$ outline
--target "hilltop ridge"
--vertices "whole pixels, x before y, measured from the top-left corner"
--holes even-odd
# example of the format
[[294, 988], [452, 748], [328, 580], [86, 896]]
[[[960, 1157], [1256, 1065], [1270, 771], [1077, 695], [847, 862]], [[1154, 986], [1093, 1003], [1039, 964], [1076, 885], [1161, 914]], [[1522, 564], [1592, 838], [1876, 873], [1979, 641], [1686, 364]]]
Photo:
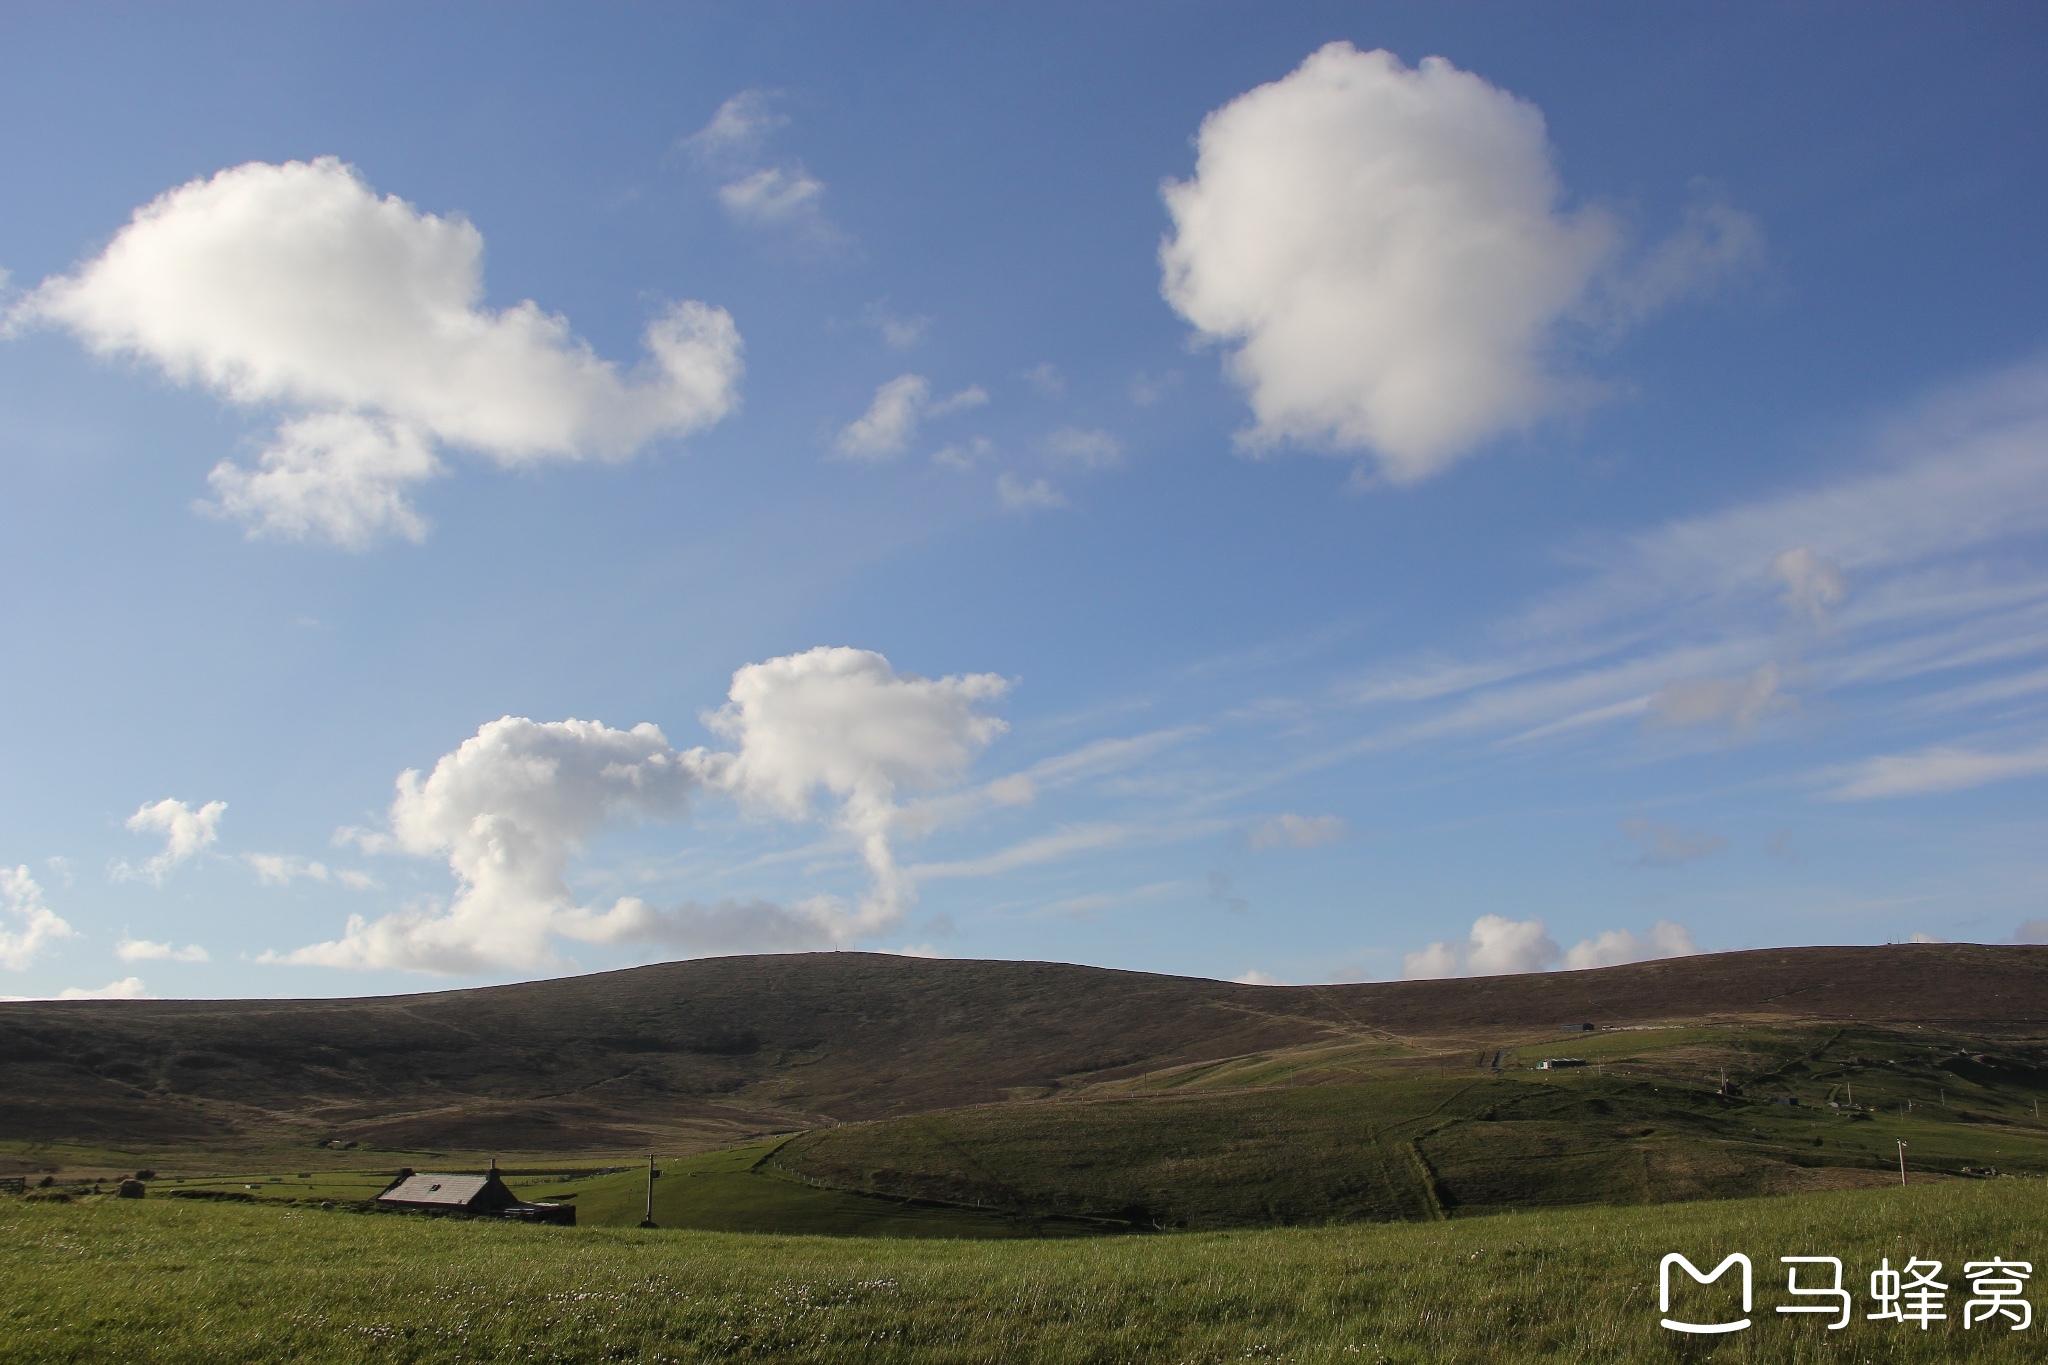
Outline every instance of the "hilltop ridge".
[[654, 1134], [705, 1146], [740, 1136], [1076, 1092], [1196, 1063], [1329, 1043], [1380, 1041], [1460, 1047], [1502, 1033], [1585, 1021], [1609, 1027], [1712, 1018], [1937, 1026], [1988, 1035], [2039, 1033], [2048, 1022], [2048, 946], [1896, 945], [1883, 947], [1771, 949], [1690, 957], [1586, 971], [1428, 981], [1268, 987], [1051, 963], [922, 959], [861, 952], [706, 958], [516, 985], [338, 1000], [12, 1002], [0, 1005], [0, 1130], [15, 1138], [69, 1142], [353, 1141], [375, 1147], [479, 1147], [541, 1151], [621, 1149]]

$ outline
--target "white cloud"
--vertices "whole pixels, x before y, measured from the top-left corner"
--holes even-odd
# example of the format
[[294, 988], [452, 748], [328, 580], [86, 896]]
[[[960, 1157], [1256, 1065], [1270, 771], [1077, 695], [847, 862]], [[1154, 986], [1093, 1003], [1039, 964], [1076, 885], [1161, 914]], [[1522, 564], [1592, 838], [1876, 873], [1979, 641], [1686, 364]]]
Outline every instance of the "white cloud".
[[[1572, 546], [1570, 555], [1592, 569], [1584, 580], [1537, 599], [1496, 627], [1491, 651], [1464, 658], [1426, 654], [1377, 670], [1344, 693], [1344, 706], [1420, 710], [1288, 767], [1300, 772], [1359, 754], [1496, 732], [1499, 745], [1545, 738], [1591, 739], [1647, 714], [1660, 744], [1685, 741], [1671, 729], [1727, 727], [1744, 734], [1800, 704], [1786, 688], [1795, 666], [1802, 685], [1842, 707], [1861, 699], [1847, 690], [1905, 684], [1950, 670], [2021, 667], [1906, 702], [1919, 710], [1945, 713], [2048, 692], [2048, 672], [2037, 665], [2048, 644], [2041, 616], [2048, 584], [2016, 551], [2018, 539], [2048, 530], [2048, 481], [2041, 478], [2040, 452], [2048, 441], [2048, 363], [2033, 363], [1939, 394], [1886, 424], [1850, 476], [1660, 525], [1612, 543]], [[1826, 611], [1827, 630], [1796, 658], [1787, 655], [1782, 612], [1811, 621], [1811, 604]]]
[[526, 301], [497, 312], [481, 308], [483, 236], [465, 220], [424, 213], [395, 197], [379, 197], [350, 165], [326, 157], [312, 162], [250, 163], [180, 186], [140, 209], [103, 252], [73, 275], [47, 280], [14, 310], [14, 318], [66, 326], [96, 352], [149, 360], [175, 381], [204, 387], [231, 403], [295, 407], [254, 471], [225, 462], [212, 475], [220, 509], [260, 533], [360, 545], [380, 534], [420, 537], [426, 524], [407, 499], [409, 487], [439, 471], [434, 446], [462, 447], [514, 468], [549, 460], [623, 459], [657, 437], [685, 435], [719, 420], [734, 408], [741, 365], [739, 336], [726, 312], [694, 301], [667, 308], [644, 332], [649, 360], [630, 378], [593, 353], [562, 318]]
[[927, 316], [900, 316], [892, 312], [884, 301], [877, 300], [865, 306], [862, 313], [863, 320], [877, 331], [884, 343], [892, 349], [903, 350], [917, 345], [933, 320]]
[[1258, 969], [1250, 969], [1239, 976], [1232, 978], [1233, 983], [1263, 986], [1277, 986], [1289, 984]]
[[167, 799], [152, 803], [144, 803], [124, 824], [131, 832], [161, 834], [166, 842], [163, 851], [136, 868], [123, 861], [114, 866], [112, 874], [116, 880], [146, 880], [159, 887], [172, 870], [197, 856], [217, 840], [219, 824], [228, 804], [222, 801], [212, 801], [195, 810], [181, 800]]
[[1610, 930], [1579, 943], [1563, 955], [1539, 918], [1517, 922], [1498, 915], [1483, 915], [1476, 920], [1466, 940], [1459, 942], [1436, 942], [1404, 957], [1403, 978], [1413, 979], [1529, 973], [1551, 970], [1562, 958], [1567, 969], [1580, 969], [1696, 953], [1689, 930], [1671, 921], [1660, 921], [1643, 937], [1624, 930]]
[[1692, 955], [1699, 952], [1688, 929], [1672, 921], [1660, 920], [1644, 935], [1639, 936], [1627, 930], [1609, 930], [1576, 944], [1566, 956], [1564, 965], [1568, 971], [1619, 965], [1664, 958]]
[[1489, 437], [1583, 401], [1586, 388], [1554, 372], [1548, 359], [1559, 323], [1604, 304], [1610, 326], [1633, 321], [1754, 250], [1754, 224], [1717, 205], [1695, 211], [1682, 232], [1633, 272], [1620, 272], [1621, 234], [1607, 214], [1566, 211], [1540, 111], [1437, 56], [1410, 70], [1393, 54], [1334, 41], [1285, 78], [1252, 90], [1210, 114], [1200, 126], [1196, 175], [1162, 191], [1176, 230], [1161, 246], [1164, 297], [1206, 337], [1232, 345], [1229, 372], [1247, 391], [1256, 421], [1241, 439], [1255, 451], [1285, 442], [1374, 455], [1388, 480], [1408, 484], [1437, 473]]
[[140, 978], [132, 976], [111, 982], [102, 987], [91, 989], [73, 987], [62, 990], [56, 998], [60, 1000], [124, 1000], [149, 998], [144, 983]]
[[1046, 454], [1054, 460], [1089, 470], [1111, 469], [1122, 463], [1124, 444], [1111, 433], [1102, 430], [1062, 427], [1048, 434], [1042, 444]]
[[857, 906], [841, 907], [817, 901], [814, 912], [830, 912], [841, 936], [878, 931], [899, 920], [915, 900], [915, 883], [898, 868], [889, 836], [899, 816], [898, 793], [934, 790], [960, 780], [973, 757], [1006, 728], [1000, 719], [980, 713], [976, 706], [1004, 695], [1010, 683], [995, 674], [958, 675], [935, 679], [897, 674], [885, 656], [846, 647], [823, 647], [737, 670], [726, 706], [704, 718], [712, 730], [739, 747], [719, 776], [720, 784], [743, 800], [796, 820], [809, 816], [813, 793], [821, 792], [839, 801], [832, 823], [855, 839], [873, 880], [872, 888]]
[[[596, 944], [652, 943], [693, 952], [770, 951], [827, 947], [896, 925], [915, 900], [915, 884], [897, 865], [891, 842], [899, 793], [935, 789], [959, 780], [972, 759], [1004, 726], [975, 708], [1007, 690], [1004, 679], [987, 674], [928, 679], [896, 672], [882, 655], [850, 648], [821, 648], [740, 668], [734, 676], [727, 705], [703, 718], [735, 751], [677, 750], [649, 723], [624, 731], [581, 720], [544, 723], [509, 716], [487, 724], [423, 778], [414, 770], [400, 776], [387, 836], [351, 830], [347, 837], [367, 848], [446, 858], [459, 884], [452, 902], [369, 918], [352, 916], [342, 938], [264, 959], [314, 965], [452, 973], [554, 965], [551, 935]], [[678, 819], [693, 791], [716, 790], [783, 819], [808, 820], [820, 794], [833, 804], [826, 818], [857, 846], [872, 880], [858, 903], [819, 894], [787, 908], [764, 901], [688, 902], [665, 910], [627, 896], [604, 908], [581, 904], [567, 883], [568, 860], [608, 823], [628, 818]]]
[[1132, 379], [1129, 390], [1131, 401], [1140, 406], [1148, 406], [1159, 401], [1179, 387], [1181, 377], [1178, 371], [1170, 371], [1156, 376], [1141, 372]]
[[997, 489], [999, 500], [1004, 510], [1019, 513], [1059, 508], [1067, 505], [1067, 499], [1044, 478], [1035, 479], [1027, 483], [1006, 470], [997, 476]]
[[210, 961], [210, 954], [200, 945], [188, 945], [181, 949], [168, 942], [155, 942], [124, 937], [116, 944], [115, 953], [122, 962], [167, 961], [187, 963], [204, 963]]
[[996, 875], [1022, 868], [1126, 844], [1150, 832], [1148, 827], [1110, 823], [1063, 826], [1048, 834], [1035, 836], [996, 853], [972, 859], [920, 864], [911, 869], [917, 880]]
[[1292, 813], [1284, 813], [1261, 822], [1247, 835], [1249, 846], [1254, 849], [1288, 848], [1309, 849], [1341, 841], [1348, 832], [1347, 823], [1340, 817], [1329, 815], [1311, 817]]
[[1059, 397], [1065, 393], [1066, 381], [1056, 366], [1050, 362], [1043, 362], [1021, 372], [1019, 377], [1044, 397]]
[[932, 463], [964, 472], [970, 471], [994, 452], [993, 442], [984, 437], [975, 437], [965, 442], [948, 444], [932, 454]]
[[1615, 270], [1601, 281], [1596, 309], [1610, 331], [1619, 331], [1641, 321], [1675, 301], [1701, 293], [1722, 280], [1755, 265], [1763, 255], [1763, 235], [1757, 219], [1726, 204], [1709, 185], [1695, 181], [1695, 196], [1678, 231], [1627, 270]]
[[971, 384], [965, 388], [931, 405], [926, 411], [927, 416], [941, 416], [986, 404], [990, 400], [987, 391], [977, 384]]
[[208, 475], [217, 500], [200, 508], [246, 523], [252, 536], [290, 540], [322, 540], [347, 549], [363, 549], [388, 534], [421, 544], [431, 525], [408, 499], [409, 487], [446, 472], [423, 433], [414, 428], [353, 413], [319, 413], [280, 424], [272, 442], [261, 452], [257, 469], [222, 460]]
[[1933, 794], [1967, 789], [1992, 783], [2048, 773], [2048, 746], [2004, 753], [1939, 746], [1911, 754], [1879, 756], [1858, 765], [1853, 774], [1825, 795], [1839, 802]]
[[[702, 750], [675, 751], [656, 727], [644, 724], [626, 732], [581, 719], [546, 723], [510, 716], [486, 724], [423, 778], [415, 769], [400, 775], [390, 817], [394, 846], [417, 856], [446, 856], [459, 889], [446, 910], [401, 912], [370, 921], [354, 915], [342, 939], [308, 946], [277, 959], [299, 964], [455, 973], [548, 965], [558, 961], [547, 937], [579, 907], [565, 880], [569, 857], [609, 819], [627, 816], [665, 817], [680, 814], [691, 791], [703, 782], [707, 760]], [[614, 920], [578, 919], [584, 937], [612, 929], [623, 935], [645, 928], [639, 913], [629, 909]]]
[[[925, 418], [942, 416], [986, 403], [989, 395], [979, 385], [971, 385], [943, 399], [933, 400], [928, 381], [921, 375], [905, 374], [880, 385], [867, 412], [843, 429], [834, 446], [839, 454], [852, 458], [887, 460], [902, 454]], [[975, 445], [986, 450], [988, 442], [977, 439]]]
[[46, 946], [57, 939], [77, 936], [75, 931], [44, 904], [42, 887], [30, 876], [27, 866], [23, 865], [12, 869], [0, 868], [0, 896], [11, 919], [20, 923], [20, 928], [0, 927], [0, 967], [18, 971], [27, 969]]
[[295, 880], [330, 881], [358, 890], [377, 889], [377, 883], [368, 875], [358, 871], [331, 868], [321, 862], [293, 855], [250, 853], [243, 855], [243, 861], [256, 872], [259, 882], [265, 885], [286, 885]]
[[1413, 979], [1466, 975], [1480, 976], [1545, 971], [1557, 961], [1560, 951], [1539, 918], [1516, 922], [1499, 915], [1483, 915], [1476, 919], [1468, 936], [1463, 942], [1433, 942], [1424, 949], [1404, 956], [1403, 977]]
[[1541, 113], [1532, 106], [1437, 57], [1408, 70], [1395, 55], [1334, 42], [1287, 77], [1249, 92], [1205, 118], [1199, 135], [1197, 175], [1163, 191], [1177, 231], [1161, 248], [1165, 296], [1201, 333], [1237, 344], [1230, 371], [1247, 388], [1257, 422], [1245, 437], [1256, 448], [1289, 440], [1375, 452], [1388, 479], [1407, 484], [1436, 473], [1482, 440], [1566, 405], [1571, 389], [1545, 369], [1544, 354], [1553, 325], [1580, 301], [1618, 240], [1612, 224], [1599, 213], [1565, 216]]
[[1726, 849], [1728, 843], [1724, 837], [1701, 833], [1689, 834], [1673, 826], [1657, 823], [1641, 817], [1632, 817], [1621, 822], [1622, 831], [1637, 848], [1636, 862], [1645, 866], [1675, 867], [1707, 858]]
[[749, 89], [726, 100], [703, 129], [683, 140], [682, 146], [703, 165], [727, 178], [716, 193], [727, 214], [742, 225], [790, 228], [819, 244], [836, 243], [841, 236], [822, 210], [826, 187], [797, 160], [761, 164], [769, 134], [790, 122], [777, 108], [779, 91]]
[[1848, 589], [1846, 579], [1839, 566], [1804, 547], [1798, 547], [1781, 553], [1772, 559], [1771, 572], [1786, 587], [1781, 600], [1792, 615], [1815, 626], [1825, 625], [1829, 612], [1846, 598]]
[[788, 124], [789, 118], [775, 108], [781, 92], [757, 88], [742, 91], [723, 102], [706, 125], [683, 141], [683, 146], [697, 156], [710, 158], [751, 157], [761, 150], [768, 134]]
[[1153, 883], [1123, 890], [1094, 892], [1064, 897], [1044, 903], [1029, 913], [1033, 919], [1057, 917], [1090, 923], [1100, 918], [1102, 912], [1124, 906], [1156, 900], [1165, 897], [1184, 898], [1197, 889], [1197, 884], [1187, 881], [1173, 880]]
[[718, 193], [719, 200], [733, 218], [746, 223], [781, 223], [815, 214], [825, 189], [824, 184], [801, 169], [776, 166], [761, 169], [720, 187]]
[[922, 375], [906, 374], [880, 385], [866, 413], [841, 430], [834, 447], [839, 454], [851, 458], [886, 460], [902, 454], [916, 434], [921, 421], [928, 416], [939, 416], [986, 403], [989, 395], [977, 385], [972, 385], [946, 398], [933, 402], [929, 383]]
[[1781, 670], [1775, 661], [1764, 663], [1745, 677], [1679, 679], [1666, 684], [1649, 699], [1649, 706], [1660, 720], [1675, 727], [1722, 723], [1740, 731], [1752, 730], [1763, 718], [1792, 706], [1792, 699], [1781, 691]]
[[1463, 956], [1459, 946], [1445, 941], [1436, 941], [1422, 949], [1403, 956], [1403, 979], [1439, 979], [1463, 975]]
[[1906, 940], [1910, 943], [1923, 944], [1933, 944], [1945, 942], [1939, 936], [1923, 931], [1913, 931]]
[[2048, 483], [2040, 475], [2040, 452], [2048, 438], [2048, 364], [2037, 361], [1940, 395], [1891, 422], [1848, 477], [1660, 525], [1616, 543], [1595, 558], [1602, 571], [1593, 581], [1538, 605], [1523, 625], [1529, 636], [1547, 636], [1638, 613], [1669, 614], [1676, 606], [1739, 596], [1774, 582], [1788, 589], [1786, 553], [1796, 554], [1798, 564], [1838, 576], [1845, 596], [1849, 576], [1865, 577], [2048, 529]]

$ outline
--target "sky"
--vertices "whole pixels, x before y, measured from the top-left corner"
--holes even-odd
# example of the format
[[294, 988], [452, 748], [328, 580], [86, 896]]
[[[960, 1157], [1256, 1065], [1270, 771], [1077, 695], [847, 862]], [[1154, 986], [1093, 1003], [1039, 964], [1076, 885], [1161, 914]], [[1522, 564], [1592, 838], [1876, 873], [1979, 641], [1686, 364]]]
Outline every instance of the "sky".
[[2048, 16], [2038, 5], [1130, 3], [8, 6], [0, 24], [0, 996], [328, 997], [445, 989], [716, 954], [843, 949], [1042, 960], [1280, 984], [1567, 969], [1782, 944], [2048, 940]]

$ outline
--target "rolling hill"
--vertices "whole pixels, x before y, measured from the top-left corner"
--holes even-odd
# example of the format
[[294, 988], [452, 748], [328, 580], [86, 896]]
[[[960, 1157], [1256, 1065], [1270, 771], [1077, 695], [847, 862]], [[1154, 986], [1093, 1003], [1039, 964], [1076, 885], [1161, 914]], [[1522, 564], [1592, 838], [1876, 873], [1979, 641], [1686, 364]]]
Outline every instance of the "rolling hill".
[[857, 953], [712, 958], [500, 987], [363, 999], [0, 1003], [0, 1131], [17, 1138], [61, 1142], [343, 1140], [381, 1148], [432, 1147], [560, 1152], [626, 1149], [696, 1135], [700, 1141], [1096, 1090], [1194, 1066], [1317, 1046], [1382, 1047], [1414, 1060], [1467, 1053], [1524, 1032], [1584, 1021], [1607, 1027], [1718, 1020], [1880, 1023], [2002, 1038], [2048, 1034], [2048, 948], [1902, 944], [1876, 948], [1805, 948], [1710, 955], [1581, 972], [1335, 986], [1259, 987], [1058, 964], [935, 960]]
[[[1903, 945], [1758, 951], [1532, 976], [1305, 987], [1260, 987], [1046, 963], [970, 962], [845, 953], [707, 959], [512, 986], [354, 1000], [21, 1002], [0, 1004], [0, 1135], [28, 1165], [27, 1144], [154, 1152], [250, 1153], [331, 1145], [358, 1161], [376, 1154], [514, 1154], [588, 1158], [633, 1151], [704, 1152], [770, 1133], [796, 1134], [718, 1185], [742, 1226], [752, 1198], [766, 1227], [793, 1216], [792, 1186], [966, 1211], [1034, 1227], [1059, 1219], [1137, 1228], [1428, 1218], [1546, 1204], [1662, 1201], [1884, 1180], [1903, 1136], [1922, 1171], [2047, 1170], [2048, 948]], [[1537, 1062], [1567, 1055], [1588, 1066], [1540, 1071]]]

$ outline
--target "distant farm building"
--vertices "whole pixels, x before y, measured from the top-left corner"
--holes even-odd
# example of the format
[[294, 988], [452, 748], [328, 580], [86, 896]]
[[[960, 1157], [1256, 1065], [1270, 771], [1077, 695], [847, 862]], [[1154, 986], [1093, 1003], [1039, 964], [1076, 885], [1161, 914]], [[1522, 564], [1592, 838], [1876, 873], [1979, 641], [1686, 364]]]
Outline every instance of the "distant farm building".
[[1568, 1032], [1588, 1033], [1597, 1031], [1597, 1026], [1589, 1022], [1584, 1023], [1566, 1024], [1559, 1025], [1560, 1030]]
[[494, 1164], [485, 1175], [457, 1175], [403, 1171], [373, 1202], [382, 1209], [474, 1217], [495, 1217], [571, 1225], [577, 1220], [574, 1205], [523, 1202], [503, 1183]]
[[1570, 1058], [1552, 1058], [1543, 1060], [1538, 1063], [1537, 1070], [1554, 1070], [1583, 1067], [1589, 1064], [1584, 1059]]

